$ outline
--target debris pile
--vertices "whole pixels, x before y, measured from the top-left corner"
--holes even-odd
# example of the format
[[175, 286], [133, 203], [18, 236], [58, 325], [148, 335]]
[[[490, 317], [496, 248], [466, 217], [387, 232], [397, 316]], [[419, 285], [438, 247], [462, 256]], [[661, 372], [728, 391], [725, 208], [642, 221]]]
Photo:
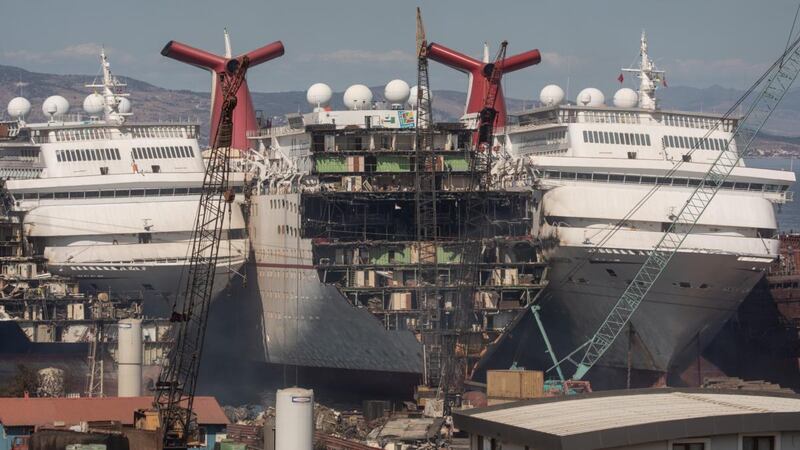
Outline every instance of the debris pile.
[[745, 380], [735, 377], [709, 377], [704, 379], [702, 388], [711, 389], [745, 390], [750, 391], [761, 391], [780, 392], [794, 394], [793, 390], [762, 380]]

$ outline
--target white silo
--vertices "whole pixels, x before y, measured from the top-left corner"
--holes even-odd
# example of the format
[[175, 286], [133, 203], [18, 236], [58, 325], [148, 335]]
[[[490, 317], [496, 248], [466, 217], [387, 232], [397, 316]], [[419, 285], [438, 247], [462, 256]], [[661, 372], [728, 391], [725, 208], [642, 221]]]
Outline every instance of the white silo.
[[141, 395], [142, 385], [142, 352], [143, 348], [142, 337], [142, 319], [123, 319], [118, 322], [118, 397], [136, 397]]
[[276, 397], [275, 442], [275, 449], [313, 450], [313, 443], [314, 427], [313, 414], [314, 404], [313, 391], [295, 387], [278, 390]]

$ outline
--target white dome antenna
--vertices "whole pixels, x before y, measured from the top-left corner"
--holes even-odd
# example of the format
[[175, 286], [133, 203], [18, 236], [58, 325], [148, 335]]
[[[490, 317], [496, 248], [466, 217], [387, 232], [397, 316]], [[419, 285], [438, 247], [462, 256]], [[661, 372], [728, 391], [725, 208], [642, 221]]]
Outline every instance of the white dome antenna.
[[540, 92], [539, 99], [541, 103], [545, 106], [553, 106], [558, 105], [562, 103], [565, 97], [565, 92], [559, 85], [551, 84], [544, 87]]
[[396, 79], [391, 81], [385, 86], [384, 93], [385, 99], [391, 104], [393, 109], [402, 109], [403, 105], [407, 102], [410, 97], [411, 91], [409, 85], [404, 80]]
[[130, 100], [126, 97], [119, 97], [118, 110], [119, 114], [131, 114], [132, 108]]
[[10, 116], [15, 119], [21, 122], [24, 122], [24, 120], [31, 111], [31, 105], [30, 101], [23, 97], [15, 97], [8, 103], [7, 107], [7, 111]]
[[637, 106], [639, 102], [638, 94], [632, 89], [628, 88], [621, 88], [615, 93], [613, 98], [613, 102], [616, 107], [625, 108], [633, 108]]
[[580, 91], [576, 99], [577, 104], [581, 106], [597, 107], [605, 105], [605, 97], [603, 93], [599, 89], [590, 87], [591, 88], [586, 88]]
[[58, 95], [47, 97], [42, 106], [42, 111], [49, 119], [51, 121], [68, 113], [70, 106], [66, 98]]
[[83, 102], [83, 107], [84, 111], [92, 117], [98, 117], [104, 112], [105, 108], [105, 98], [101, 95], [97, 93], [92, 93], [85, 98]]
[[315, 83], [307, 89], [306, 97], [307, 101], [315, 110], [327, 107], [332, 97], [332, 89], [326, 83]]
[[362, 84], [357, 84], [349, 87], [345, 92], [343, 96], [343, 100], [346, 107], [351, 110], [367, 110], [371, 108], [373, 95], [370, 89], [366, 86]]

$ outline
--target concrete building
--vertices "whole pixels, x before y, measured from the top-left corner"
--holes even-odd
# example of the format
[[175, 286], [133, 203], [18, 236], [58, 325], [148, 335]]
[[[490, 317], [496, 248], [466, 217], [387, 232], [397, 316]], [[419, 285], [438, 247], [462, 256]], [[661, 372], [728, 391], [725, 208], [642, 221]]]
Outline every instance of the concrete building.
[[565, 397], [536, 399], [458, 412], [454, 417], [455, 427], [470, 434], [470, 449], [475, 450], [578, 450], [603, 449], [650, 450], [789, 450], [800, 449], [800, 396], [775, 392], [706, 390], [696, 389], [643, 389], [626, 391], [608, 391]]
[[[124, 427], [132, 427], [134, 423], [134, 410], [152, 408], [153, 397], [100, 397], [98, 398], [0, 398], [0, 450], [9, 450], [17, 443], [25, 441], [39, 427], [55, 427], [67, 429], [85, 422], [118, 422]], [[218, 402], [212, 397], [195, 397], [194, 409], [198, 417], [199, 425], [205, 436], [205, 446], [200, 449], [213, 449], [216, 441], [217, 434], [224, 433], [229, 422]]]

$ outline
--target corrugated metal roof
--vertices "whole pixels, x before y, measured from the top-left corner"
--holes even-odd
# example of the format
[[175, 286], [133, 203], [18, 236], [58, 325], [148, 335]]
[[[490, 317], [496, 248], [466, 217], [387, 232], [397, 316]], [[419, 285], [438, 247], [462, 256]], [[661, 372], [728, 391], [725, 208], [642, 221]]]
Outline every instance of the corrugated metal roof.
[[[128, 398], [110, 397], [100, 398], [0, 398], [0, 423], [6, 426], [37, 426], [52, 425], [56, 422], [62, 422], [67, 426], [77, 425], [81, 422], [98, 421], [117, 421], [125, 425], [133, 425], [134, 410], [152, 408], [153, 397], [132, 397]], [[214, 397], [195, 397], [194, 409], [198, 416], [198, 423], [202, 425], [227, 425], [229, 422], [222, 409]]]
[[524, 405], [470, 415], [475, 418], [560, 436], [667, 421], [730, 415], [783, 412], [800, 412], [800, 398], [786, 398], [770, 396], [709, 393], [668, 392], [634, 395], [621, 395]]

